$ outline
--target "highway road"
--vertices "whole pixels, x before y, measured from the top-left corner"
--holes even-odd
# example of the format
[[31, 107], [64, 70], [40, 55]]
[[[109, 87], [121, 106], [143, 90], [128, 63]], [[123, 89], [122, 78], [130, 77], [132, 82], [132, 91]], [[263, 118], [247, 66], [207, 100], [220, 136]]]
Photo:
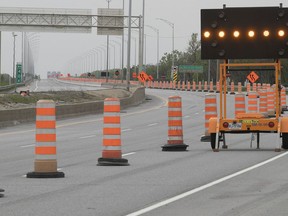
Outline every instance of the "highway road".
[[36, 92], [55, 91], [77, 91], [96, 90], [103, 89], [105, 88], [101, 87], [101, 83], [95, 83], [90, 82], [84, 83], [74, 82], [76, 83], [70, 82], [68, 82], [55, 79], [43, 79], [39, 80], [36, 80], [29, 85], [24, 87], [21, 87], [17, 88], [18, 93], [22, 90], [26, 91], [27, 89], [31, 92]]
[[[131, 216], [142, 215], [156, 216], [195, 215], [199, 216], [264, 215], [287, 215], [288, 209], [287, 203], [288, 195], [288, 173], [285, 167], [288, 163], [287, 152], [275, 152], [279, 139], [275, 134], [261, 134], [260, 147], [259, 151], [255, 149], [256, 144], [250, 149], [250, 134], [226, 136], [228, 149], [217, 152], [212, 151], [209, 143], [200, 142], [200, 138], [204, 131], [204, 92], [189, 92], [169, 90], [146, 89], [147, 100], [140, 105], [121, 110], [122, 149], [123, 157], [129, 161], [130, 166], [97, 166], [97, 159], [101, 157], [102, 147], [102, 115], [92, 115], [57, 121], [57, 141], [58, 163], [59, 170], [65, 173], [65, 178], [53, 179], [29, 179], [25, 176], [27, 172], [33, 171], [35, 136], [35, 124], [24, 124], [0, 130], [0, 188], [5, 189], [5, 196], [0, 199], [0, 215], [11, 216], [53, 216], [57, 215], [66, 216], [122, 216], [127, 215]], [[184, 142], [189, 145], [187, 151], [181, 152], [163, 152], [160, 147], [167, 143], [167, 98], [173, 95], [182, 96], [183, 112]], [[229, 108], [233, 107], [233, 95], [228, 95]]]

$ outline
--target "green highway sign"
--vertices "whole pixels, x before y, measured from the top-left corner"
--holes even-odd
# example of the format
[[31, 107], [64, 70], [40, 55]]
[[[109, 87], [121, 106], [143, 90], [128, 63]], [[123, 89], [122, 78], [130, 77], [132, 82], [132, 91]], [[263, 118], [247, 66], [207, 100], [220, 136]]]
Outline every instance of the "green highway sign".
[[18, 63], [16, 65], [16, 79], [17, 83], [21, 83], [22, 81], [22, 64]]
[[203, 66], [195, 65], [179, 65], [179, 72], [182, 73], [203, 73]]

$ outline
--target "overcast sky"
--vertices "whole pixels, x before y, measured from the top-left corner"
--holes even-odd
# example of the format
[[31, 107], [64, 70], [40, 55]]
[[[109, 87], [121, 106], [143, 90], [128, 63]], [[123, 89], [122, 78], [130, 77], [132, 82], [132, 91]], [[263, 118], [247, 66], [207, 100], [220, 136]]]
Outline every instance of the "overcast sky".
[[[243, 7], [266, 6], [278, 6], [282, 2], [284, 7], [288, 7], [288, 0], [253, 0], [225, 0], [227, 1], [211, 0], [145, 0], [145, 25], [150, 25], [160, 30], [160, 57], [166, 52], [171, 52], [172, 48], [172, 28], [167, 24], [155, 18], [162, 18], [174, 23], [175, 29], [175, 50], [185, 51], [192, 33], [200, 33], [200, 10], [210, 8], [222, 8], [224, 3], [228, 7]], [[106, 44], [106, 36], [98, 36], [95, 28], [91, 34], [51, 33], [39, 33], [39, 36], [33, 36], [40, 39], [34, 39], [34, 48], [38, 48], [38, 53], [36, 67], [36, 74], [40, 74], [42, 78], [46, 76], [47, 71], [64, 71], [68, 61], [79, 57], [89, 50]], [[92, 9], [93, 14], [97, 15], [97, 8], [107, 8], [107, 0], [0, 0], [0, 7], [60, 8]], [[13, 41], [11, 32], [2, 32], [2, 73], [12, 74]], [[146, 40], [146, 54], [145, 63], [156, 63], [156, 34], [151, 28], [145, 28]], [[142, 12], [143, 0], [132, 0], [132, 15], [139, 16]], [[16, 38], [17, 42], [16, 51], [16, 61], [21, 62], [21, 33], [19, 32]], [[138, 40], [138, 32], [133, 32], [132, 35], [135, 39], [132, 40], [131, 57], [131, 65], [135, 64], [135, 54], [134, 40]], [[110, 0], [110, 8], [122, 8], [123, 0]], [[116, 52], [115, 64], [118, 68], [120, 64], [119, 52], [120, 46], [114, 41]], [[113, 52], [114, 50], [111, 46], [111, 56], [110, 67], [114, 66]], [[125, 4], [125, 15], [128, 15], [128, 8], [129, 0], [124, 0]], [[120, 37], [114, 36], [110, 36], [110, 40], [121, 42]], [[136, 59], [136, 64], [138, 64], [138, 59]], [[137, 42], [137, 52], [138, 50], [138, 41]], [[128, 62], [125, 60], [124, 65]]]

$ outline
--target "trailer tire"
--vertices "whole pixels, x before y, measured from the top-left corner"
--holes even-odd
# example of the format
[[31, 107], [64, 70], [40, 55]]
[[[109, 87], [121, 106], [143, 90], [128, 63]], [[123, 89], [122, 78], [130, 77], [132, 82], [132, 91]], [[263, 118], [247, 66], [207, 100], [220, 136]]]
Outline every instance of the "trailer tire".
[[216, 144], [216, 133], [212, 133], [210, 134], [211, 142], [210, 140], [211, 144], [211, 147], [214, 151]]
[[288, 149], [288, 133], [282, 133], [282, 148], [284, 149]]

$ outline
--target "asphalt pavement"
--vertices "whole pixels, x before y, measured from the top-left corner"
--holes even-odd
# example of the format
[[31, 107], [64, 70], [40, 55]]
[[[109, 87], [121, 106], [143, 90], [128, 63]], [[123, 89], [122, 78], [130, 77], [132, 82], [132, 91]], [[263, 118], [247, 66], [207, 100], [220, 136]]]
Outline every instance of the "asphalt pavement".
[[[250, 148], [251, 135], [247, 134], [237, 135], [233, 134], [226, 137], [229, 149], [216, 152], [212, 151], [209, 143], [200, 142], [200, 138], [204, 133], [204, 92], [192, 92], [169, 90], [146, 89], [147, 100], [138, 106], [131, 107], [121, 111], [121, 123], [122, 157], [128, 160], [130, 166], [97, 166], [97, 159], [102, 155], [102, 143], [103, 115], [92, 115], [57, 121], [57, 158], [59, 170], [65, 173], [65, 178], [57, 179], [26, 179], [26, 174], [34, 169], [35, 124], [26, 124], [0, 129], [1, 144], [0, 149], [0, 188], [5, 189], [5, 196], [0, 199], [0, 215], [11, 216], [51, 216], [59, 215], [80, 216], [96, 216], [177, 215], [199, 215], [204, 216], [227, 215], [287, 215], [288, 209], [286, 204], [288, 188], [287, 184], [288, 174], [286, 167], [288, 160], [286, 152], [274, 152], [275, 147], [279, 144], [279, 137], [274, 134], [265, 134], [261, 135], [260, 149], [256, 149], [256, 143]], [[184, 142], [189, 146], [186, 152], [163, 152], [161, 146], [167, 143], [167, 98], [173, 95], [180, 95], [182, 100]], [[233, 112], [233, 95], [228, 95], [229, 115]]]

